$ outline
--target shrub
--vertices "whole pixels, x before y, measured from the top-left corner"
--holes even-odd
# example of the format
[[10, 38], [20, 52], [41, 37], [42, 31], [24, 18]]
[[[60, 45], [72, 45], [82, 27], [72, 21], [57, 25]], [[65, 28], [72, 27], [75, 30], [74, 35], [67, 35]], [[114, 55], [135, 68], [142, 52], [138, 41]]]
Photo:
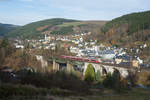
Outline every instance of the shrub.
[[93, 66], [92, 66], [90, 63], [87, 67], [85, 74], [85, 81], [89, 83], [93, 82], [94, 80], [95, 82], [95, 74]]
[[[129, 74], [127, 78], [128, 81], [132, 87], [136, 86], [136, 84], [139, 79], [139, 78], [136, 72], [127, 71], [129, 72]], [[144, 78], [144, 77], [143, 76], [143, 78]]]
[[150, 86], [150, 72], [148, 71], [141, 71], [143, 72], [139, 72], [137, 75], [138, 78], [137, 83], [140, 84], [147, 86]]
[[33, 85], [37, 87], [47, 88], [49, 89], [53, 88], [57, 88], [71, 90], [77, 92], [88, 92], [88, 87], [87, 83], [81, 80], [76, 76], [72, 74], [68, 74], [64, 72], [58, 72], [54, 73], [28, 73], [26, 74], [22, 77], [20, 77], [21, 83], [22, 84], [29, 84]]

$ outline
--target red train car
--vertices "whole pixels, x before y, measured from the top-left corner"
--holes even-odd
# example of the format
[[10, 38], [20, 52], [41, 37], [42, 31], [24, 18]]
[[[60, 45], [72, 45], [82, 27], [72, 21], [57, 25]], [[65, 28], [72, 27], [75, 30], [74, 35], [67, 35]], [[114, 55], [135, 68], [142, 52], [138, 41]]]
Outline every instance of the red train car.
[[60, 58], [69, 59], [83, 62], [88, 62], [95, 63], [99, 63], [99, 61], [95, 59], [91, 59], [78, 57], [74, 56], [67, 56], [64, 55], [60, 56]]

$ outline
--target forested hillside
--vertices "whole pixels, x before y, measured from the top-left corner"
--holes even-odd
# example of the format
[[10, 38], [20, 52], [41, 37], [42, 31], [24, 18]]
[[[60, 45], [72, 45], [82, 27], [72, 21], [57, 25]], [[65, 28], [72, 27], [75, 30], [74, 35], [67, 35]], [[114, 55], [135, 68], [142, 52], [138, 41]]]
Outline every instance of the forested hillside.
[[149, 45], [150, 39], [150, 11], [148, 11], [144, 12], [136, 13], [125, 15], [121, 17], [114, 19], [106, 24], [102, 29], [101, 31], [103, 32], [107, 41], [109, 41], [110, 44], [115, 45], [123, 45], [127, 46], [136, 45], [134, 46], [144, 43], [148, 43]]
[[0, 23], [0, 37], [3, 36], [17, 27], [17, 26], [9, 24], [4, 24]]
[[90, 31], [94, 32], [98, 32], [100, 31], [100, 27], [101, 27], [107, 22], [103, 21], [95, 21], [97, 22], [91, 21], [82, 21], [74, 20], [59, 18], [53, 18], [55, 19], [41, 20], [43, 21], [34, 22], [18, 28], [15, 30], [10, 32], [5, 36], [10, 37], [15, 37], [32, 38], [37, 38], [37, 37], [42, 35], [43, 34], [51, 34], [62, 35], [66, 35], [70, 34], [86, 32]]

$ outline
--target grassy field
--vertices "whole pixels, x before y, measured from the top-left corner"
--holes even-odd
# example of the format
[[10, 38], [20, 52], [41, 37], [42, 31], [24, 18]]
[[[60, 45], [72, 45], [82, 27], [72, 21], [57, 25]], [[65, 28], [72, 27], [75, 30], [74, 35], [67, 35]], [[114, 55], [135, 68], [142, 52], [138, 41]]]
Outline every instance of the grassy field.
[[83, 22], [69, 22], [67, 23], [67, 22], [56, 26], [62, 27], [75, 26], [77, 26], [83, 24]]
[[149, 100], [150, 96], [150, 90], [146, 89], [132, 89], [132, 91], [130, 91], [127, 93], [117, 93], [112, 90], [107, 89], [103, 89], [105, 90], [93, 91], [95, 93], [88, 95], [70, 95], [66, 96], [58, 95], [54, 95], [48, 94], [44, 96], [42, 95], [41, 97], [40, 95], [36, 96], [12, 96], [5, 99], [0, 99], [1, 100]]
[[62, 24], [56, 26], [62, 27], [75, 26], [82, 25], [86, 25], [91, 24], [100, 25], [100, 26], [105, 24], [107, 22], [105, 21], [83, 21], [79, 22], [65, 22]]

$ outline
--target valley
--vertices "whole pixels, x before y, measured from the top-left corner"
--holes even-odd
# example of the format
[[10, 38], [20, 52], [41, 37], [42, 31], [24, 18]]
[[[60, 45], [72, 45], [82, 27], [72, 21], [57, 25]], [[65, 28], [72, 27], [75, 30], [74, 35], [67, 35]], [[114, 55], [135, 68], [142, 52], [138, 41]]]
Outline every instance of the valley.
[[85, 21], [61, 18], [53, 18], [34, 22], [21, 26], [5, 24], [0, 24], [0, 94], [0, 99], [6, 99], [14, 98], [11, 100], [25, 100], [28, 96], [32, 100], [39, 100], [44, 99], [57, 100], [61, 99], [66, 100], [92, 100], [90, 99], [99, 100], [103, 99], [106, 100], [134, 100], [132, 99], [141, 100], [149, 98], [150, 74], [150, 11], [128, 14], [109, 21], [97, 20], [89, 20]]

